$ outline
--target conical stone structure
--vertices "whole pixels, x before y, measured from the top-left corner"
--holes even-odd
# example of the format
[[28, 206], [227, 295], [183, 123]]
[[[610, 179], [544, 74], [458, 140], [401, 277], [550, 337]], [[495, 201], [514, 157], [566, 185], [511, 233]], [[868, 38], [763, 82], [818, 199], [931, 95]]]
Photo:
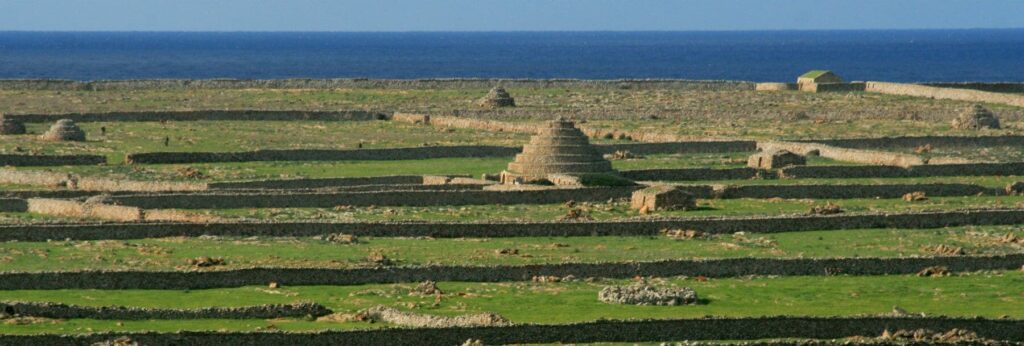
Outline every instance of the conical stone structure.
[[3, 114], [0, 114], [0, 135], [13, 135], [24, 134], [26, 133], [26, 129], [23, 123], [20, 122], [13, 119], [4, 118]]
[[602, 156], [595, 148], [591, 146], [586, 135], [576, 128], [572, 121], [559, 119], [550, 122], [536, 134], [517, 156], [513, 162], [509, 163], [507, 171], [502, 172], [501, 181], [506, 184], [517, 183], [526, 183], [544, 180], [551, 174], [575, 175], [599, 173], [614, 174], [611, 163]]
[[482, 107], [494, 108], [503, 107], [515, 107], [515, 101], [506, 90], [500, 87], [495, 87], [490, 90], [487, 95], [477, 101], [477, 104]]
[[952, 127], [959, 129], [978, 129], [982, 128], [999, 129], [1000, 126], [998, 118], [990, 111], [981, 105], [979, 104], [975, 104], [965, 109], [959, 116], [952, 121]]
[[51, 126], [49, 130], [42, 135], [42, 139], [56, 141], [85, 141], [85, 133], [75, 124], [73, 120], [67, 119], [61, 119]]

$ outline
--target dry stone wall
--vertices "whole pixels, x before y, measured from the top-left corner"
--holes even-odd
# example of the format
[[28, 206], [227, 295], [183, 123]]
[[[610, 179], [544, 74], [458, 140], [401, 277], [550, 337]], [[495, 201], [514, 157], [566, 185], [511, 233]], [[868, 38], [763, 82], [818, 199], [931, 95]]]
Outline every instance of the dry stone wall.
[[1017, 270], [1024, 264], [1024, 254], [992, 256], [913, 257], [893, 258], [744, 258], [592, 263], [560, 263], [520, 265], [472, 266], [451, 266], [439, 265], [338, 269], [304, 268], [252, 268], [206, 271], [80, 271], [58, 272], [0, 272], [0, 290], [53, 289], [199, 289], [264, 285], [273, 282], [289, 286], [310, 285], [351, 285], [435, 281], [492, 282], [529, 281], [536, 276], [616, 278], [631, 278], [641, 276], [665, 277], [680, 276], [731, 277], [756, 275], [805, 276], [834, 275], [838, 273], [853, 275], [884, 275], [913, 274], [929, 267], [942, 266], [953, 272], [988, 270]]
[[312, 188], [357, 186], [372, 185], [402, 185], [423, 184], [423, 177], [418, 175], [396, 175], [394, 176], [356, 177], [308, 179], [287, 179], [283, 180], [279, 179], [231, 182], [212, 182], [207, 185], [211, 189], [242, 189], [246, 188], [265, 189], [297, 189]]
[[981, 163], [922, 165], [906, 167], [884, 166], [801, 166], [787, 167], [780, 170], [779, 176], [785, 178], [888, 178], [911, 177], [960, 176], [1008, 176], [1024, 174], [1024, 162], [1013, 162], [1009, 163]]
[[758, 142], [758, 148], [764, 151], [779, 150], [779, 149], [786, 150], [804, 155], [811, 152], [817, 151], [820, 156], [836, 160], [842, 161], [881, 165], [906, 167], [916, 165], [923, 165], [927, 163], [923, 158], [915, 155], [859, 149], [844, 148], [815, 143], [801, 142], [767, 141], [762, 142]]
[[974, 102], [995, 103], [1020, 107], [1024, 107], [1024, 95], [1016, 94], [1002, 93], [965, 89], [959, 89], [912, 84], [881, 82], [875, 82], [873, 81], [866, 84], [866, 91], [887, 94], [900, 95]]
[[5, 184], [31, 185], [51, 187], [62, 187], [74, 190], [89, 191], [148, 191], [152, 192], [167, 191], [202, 191], [208, 189], [207, 185], [203, 183], [160, 181], [138, 181], [88, 177], [71, 174], [45, 171], [6, 169], [0, 168], [0, 183]]
[[489, 89], [497, 84], [507, 88], [579, 88], [613, 90], [626, 89], [649, 90], [664, 89], [679, 90], [714, 91], [754, 90], [754, 83], [741, 81], [650, 79], [644, 80], [630, 79], [608, 80], [548, 79], [408, 79], [372, 79], [356, 78], [354, 79], [280, 79], [258, 80], [220, 79], [192, 80], [111, 80], [82, 81], [35, 79], [17, 80], [0, 80], [0, 90], [84, 90], [91, 91], [114, 90], [178, 90], [201, 89], [360, 89], [462, 89], [466, 88], [479, 89]]
[[328, 208], [340, 205], [363, 206], [411, 206], [512, 204], [543, 204], [562, 203], [568, 201], [606, 201], [610, 199], [627, 198], [637, 187], [623, 187], [531, 190], [527, 191], [489, 191], [475, 190], [453, 191], [449, 190], [419, 191], [341, 192], [273, 193], [204, 193], [119, 195], [110, 197], [114, 203], [149, 209], [162, 208], [185, 209], [276, 208], [288, 208], [311, 207]]
[[683, 168], [681, 169], [657, 169], [635, 170], [620, 171], [620, 175], [629, 179], [641, 181], [688, 181], [711, 180], [743, 180], [752, 179], [758, 176], [759, 170], [751, 168], [730, 168], [726, 169], [704, 168]]
[[855, 336], [877, 337], [887, 330], [910, 330], [923, 329], [942, 330], [961, 329], [973, 331], [980, 337], [993, 340], [1024, 341], [1024, 319], [993, 319], [966, 317], [811, 317], [767, 316], [761, 317], [630, 320], [608, 320], [554, 325], [524, 324], [509, 326], [450, 327], [446, 328], [386, 328], [362, 330], [306, 332], [151, 332], [62, 335], [52, 334], [28, 335], [0, 335], [0, 344], [16, 346], [30, 345], [79, 346], [112, 340], [123, 336], [147, 346], [177, 345], [211, 346], [216, 345], [394, 345], [398, 346], [441, 345], [459, 345], [468, 339], [478, 339], [493, 345], [512, 344], [586, 343], [611, 342], [662, 342], [668, 340], [751, 340], [788, 338], [811, 339], [836, 339]]
[[264, 161], [330, 161], [353, 160], [409, 160], [439, 158], [468, 157], [512, 157], [518, 152], [518, 148], [495, 146], [444, 146], [438, 147], [391, 148], [341, 150], [319, 149], [298, 149], [260, 150], [245, 152], [160, 152], [127, 154], [126, 163], [138, 164], [199, 163], [210, 162], [241, 162]]
[[1005, 93], [1020, 93], [1024, 92], [1024, 83], [1002, 82], [931, 82], [927, 83], [918, 83], [921, 85], [944, 88], [963, 89], [978, 90], [983, 91]]
[[973, 210], [879, 214], [794, 215], [747, 217], [638, 219], [609, 221], [572, 221], [550, 222], [511, 221], [507, 222], [329, 222], [307, 221], [285, 222], [232, 222], [214, 221], [201, 224], [174, 222], [110, 223], [45, 223], [0, 225], [0, 241], [45, 241], [49, 239], [91, 240], [213, 236], [308, 237], [339, 233], [361, 236], [388, 237], [481, 238], [570, 236], [657, 236], [664, 229], [696, 230], [711, 234], [727, 234], [736, 232], [770, 233], [880, 228], [907, 229], [924, 229], [976, 225], [1007, 225], [1024, 224], [1024, 209], [992, 209], [988, 210]]
[[796, 140], [792, 142], [810, 142], [847, 148], [864, 149], [907, 148], [914, 148], [926, 145], [945, 147], [977, 146], [981, 147], [992, 146], [1024, 146], [1024, 136], [1016, 135], [1000, 135], [998, 136], [910, 136], [866, 138], [832, 139], [800, 140]]
[[77, 165], [94, 165], [107, 163], [106, 157], [97, 155], [31, 155], [9, 154], [0, 154], [0, 166], [54, 166]]
[[934, 184], [828, 184], [818, 185], [800, 184], [788, 185], [761, 185], [727, 186], [715, 191], [715, 198], [750, 198], [827, 199], [870, 198], [899, 198], [905, 194], [915, 192], [922, 192], [929, 196], [971, 196], [980, 194], [997, 195], [1005, 195], [1005, 188], [987, 188], [982, 186], [970, 184], [947, 184], [938, 183]]
[[127, 112], [79, 113], [55, 114], [5, 114], [5, 118], [31, 123], [45, 123], [52, 122], [62, 119], [70, 119], [76, 122], [102, 122], [137, 121], [224, 121], [228, 120], [247, 121], [294, 120], [349, 121], [383, 120], [388, 118], [388, 113], [358, 110], [344, 111], [282, 111], [260, 110], [198, 110], [196, 111], [149, 111]]
[[160, 320], [183, 319], [260, 319], [315, 317], [330, 314], [331, 310], [319, 304], [309, 303], [287, 304], [273, 304], [237, 307], [213, 307], [194, 309], [171, 309], [112, 306], [93, 307], [44, 302], [18, 302], [5, 301], [0, 303], [0, 312], [12, 315], [58, 319], [89, 319], [112, 320], [147, 320], [156, 319]]

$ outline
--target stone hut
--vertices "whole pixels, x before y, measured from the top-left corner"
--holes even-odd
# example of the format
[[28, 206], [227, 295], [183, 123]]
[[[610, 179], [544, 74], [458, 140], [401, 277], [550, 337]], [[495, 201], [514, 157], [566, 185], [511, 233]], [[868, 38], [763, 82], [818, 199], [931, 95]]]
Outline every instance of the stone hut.
[[500, 87], [495, 87], [490, 90], [487, 95], [477, 101], [477, 104], [482, 107], [492, 108], [509, 107], [515, 107], [515, 101], [506, 90]]
[[26, 133], [26, 128], [22, 122], [4, 117], [3, 114], [0, 114], [0, 135], [17, 135]]
[[1000, 128], [999, 120], [993, 113], [981, 105], [979, 104], [974, 104], [960, 113], [959, 116], [952, 121], [952, 127], [956, 129], [979, 129], [983, 128], [996, 129]]
[[502, 172], [500, 180], [504, 184], [527, 183], [545, 181], [549, 175], [615, 174], [610, 162], [604, 158], [595, 148], [591, 146], [585, 134], [575, 127], [574, 122], [560, 119], [549, 122], [537, 132], [524, 147], [522, 153], [516, 155], [515, 160], [508, 164], [508, 169]]
[[811, 70], [798, 77], [797, 84], [807, 84], [811, 83], [818, 84], [830, 84], [843, 83], [842, 79], [831, 71], [825, 70]]
[[631, 197], [631, 208], [644, 211], [667, 210], [686, 210], [696, 208], [696, 200], [694, 196], [682, 190], [675, 186], [667, 185], [657, 185], [640, 190], [634, 191]]
[[804, 156], [782, 149], [777, 149], [775, 150], [763, 151], [755, 154], [749, 157], [748, 160], [747, 166], [752, 168], [767, 169], [775, 169], [793, 165], [806, 165], [806, 159]]
[[61, 119], [51, 126], [50, 129], [41, 136], [43, 140], [60, 141], [85, 141], [85, 133], [75, 124], [73, 120], [67, 119]]

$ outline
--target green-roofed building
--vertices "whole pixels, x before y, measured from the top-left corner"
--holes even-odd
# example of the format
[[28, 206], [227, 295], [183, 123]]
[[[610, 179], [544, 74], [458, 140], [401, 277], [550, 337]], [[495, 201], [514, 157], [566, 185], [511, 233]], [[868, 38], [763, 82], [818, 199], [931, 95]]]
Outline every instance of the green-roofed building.
[[837, 75], [830, 71], [826, 70], [812, 70], [798, 77], [797, 82], [798, 84], [813, 83], [820, 84], [839, 83], [843, 83], [843, 80]]

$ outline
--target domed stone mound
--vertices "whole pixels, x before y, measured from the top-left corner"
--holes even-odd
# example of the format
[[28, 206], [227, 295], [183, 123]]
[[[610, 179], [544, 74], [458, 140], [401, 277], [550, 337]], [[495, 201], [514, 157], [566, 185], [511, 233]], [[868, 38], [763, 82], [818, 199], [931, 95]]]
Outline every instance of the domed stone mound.
[[958, 129], [979, 129], [983, 128], [998, 129], [1000, 128], [999, 120], [993, 113], [978, 103], [966, 108], [957, 118], [952, 121], [953, 128]]
[[0, 135], [9, 135], [26, 134], [26, 129], [24, 124], [18, 121], [4, 117], [3, 114], [0, 114]]
[[494, 108], [505, 107], [515, 107], [515, 101], [506, 90], [500, 87], [495, 87], [490, 90], [487, 95], [477, 101], [477, 104], [482, 107]]
[[71, 119], [60, 119], [46, 132], [42, 136], [43, 140], [62, 141], [85, 141], [85, 134]]
[[595, 148], [591, 146], [586, 135], [576, 128], [573, 122], [561, 119], [550, 122], [536, 134], [517, 156], [513, 162], [509, 163], [507, 171], [502, 172], [501, 179], [502, 183], [526, 183], [546, 180], [548, 176], [553, 174], [574, 175], [603, 174], [614, 174], [611, 163], [602, 156]]

